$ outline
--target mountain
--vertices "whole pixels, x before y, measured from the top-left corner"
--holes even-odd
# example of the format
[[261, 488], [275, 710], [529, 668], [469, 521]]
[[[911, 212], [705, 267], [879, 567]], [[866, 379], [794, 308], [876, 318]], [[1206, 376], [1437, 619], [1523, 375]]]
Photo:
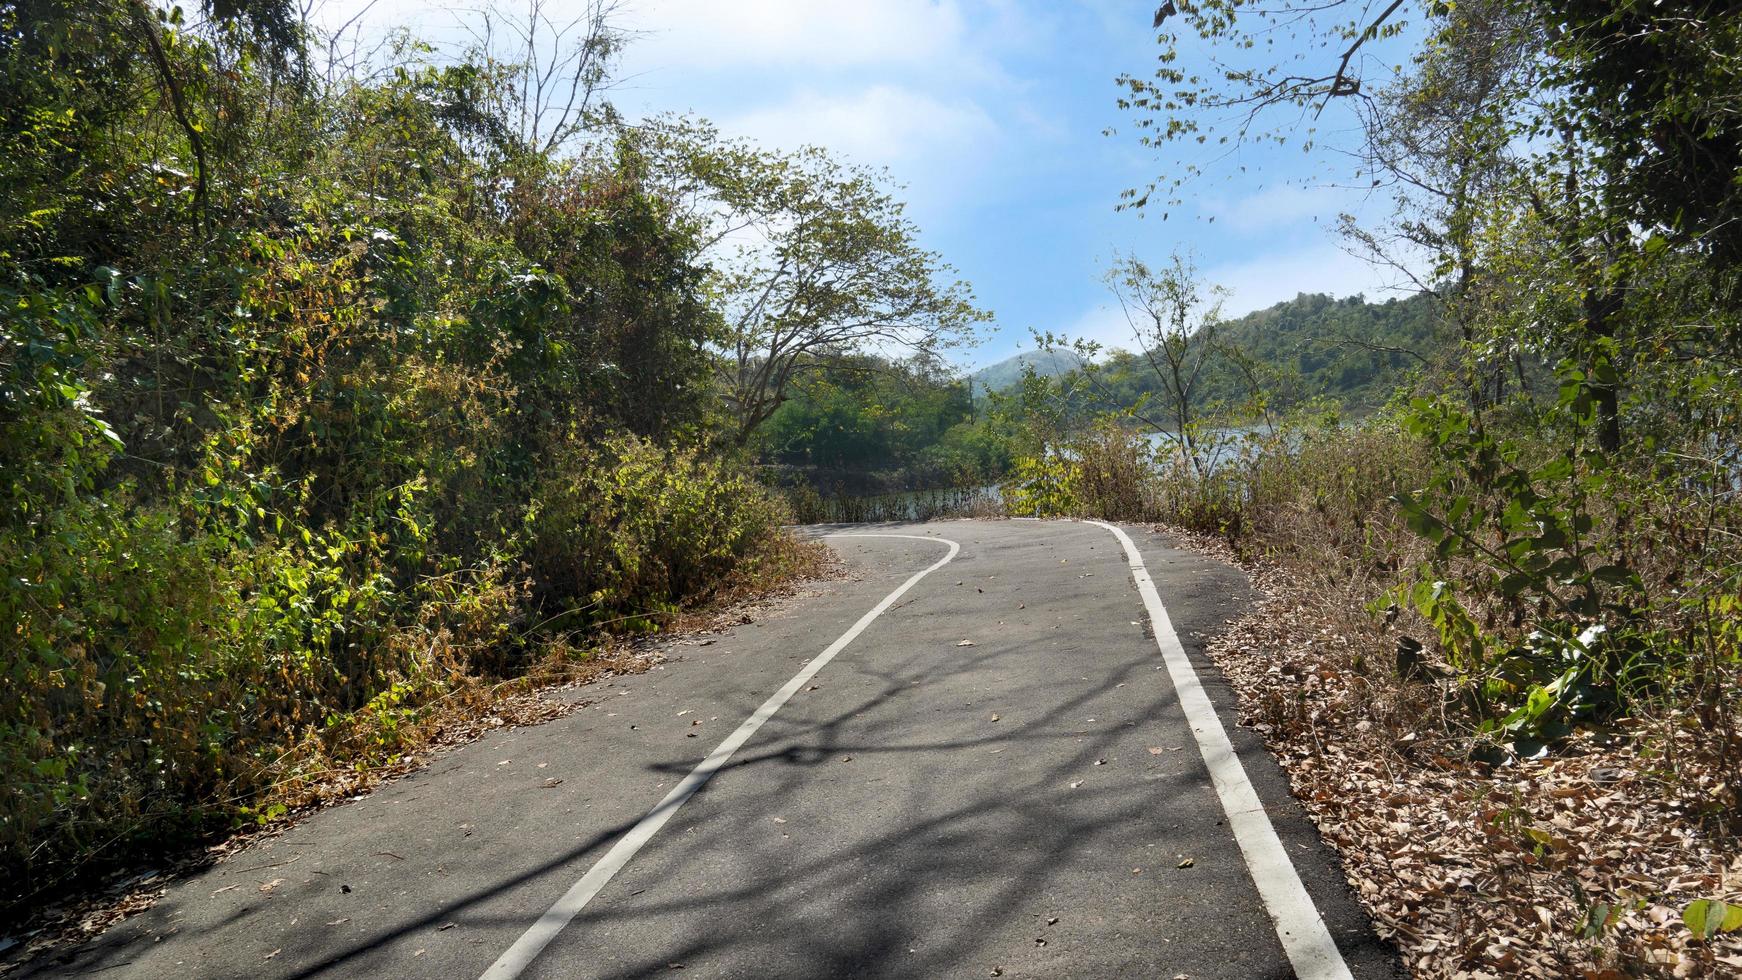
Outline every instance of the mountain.
[[[1433, 300], [1425, 294], [1375, 303], [1358, 296], [1340, 299], [1320, 294], [1302, 294], [1291, 300], [1218, 324], [1214, 340], [1221, 352], [1205, 366], [1194, 396], [1199, 409], [1242, 403], [1249, 396], [1254, 379], [1265, 389], [1273, 406], [1285, 407], [1320, 394], [1337, 399], [1350, 412], [1360, 414], [1379, 407], [1423, 364], [1442, 364], [1457, 345], [1451, 329], [1441, 317]], [[1145, 358], [1116, 350], [1101, 358], [1098, 383], [1075, 390], [1073, 411], [1087, 416], [1136, 404], [1142, 396], [1159, 397], [1163, 387], [1154, 367]]]
[[1041, 377], [1054, 377], [1064, 375], [1081, 367], [1083, 360], [1075, 352], [1066, 350], [1037, 350], [1017, 354], [1011, 357], [975, 371], [969, 376], [976, 389], [983, 391], [1000, 391], [1013, 386], [1021, 380], [1025, 366], [1031, 365]]
[[[1217, 341], [1237, 350], [1272, 374], [1292, 396], [1329, 395], [1354, 411], [1379, 407], [1412, 370], [1439, 359], [1456, 344], [1452, 329], [1441, 317], [1433, 299], [1425, 294], [1375, 303], [1358, 296], [1339, 299], [1320, 294], [1301, 294], [1295, 298], [1219, 325]], [[1205, 399], [1238, 399], [1243, 386], [1235, 371], [1225, 366], [1206, 379]]]

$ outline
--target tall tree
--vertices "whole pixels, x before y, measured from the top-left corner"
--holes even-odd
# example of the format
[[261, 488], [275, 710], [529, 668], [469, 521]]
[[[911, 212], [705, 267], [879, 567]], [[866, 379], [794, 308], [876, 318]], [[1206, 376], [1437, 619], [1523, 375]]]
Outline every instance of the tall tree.
[[703, 123], [668, 125], [660, 136], [682, 198], [688, 200], [713, 272], [712, 287], [727, 319], [723, 351], [726, 398], [735, 418], [733, 438], [740, 446], [785, 400], [795, 373], [829, 358], [868, 352], [897, 356], [924, 354], [964, 341], [989, 314], [975, 307], [971, 289], [937, 253], [919, 246], [919, 230], [891, 192], [885, 173], [844, 163], [816, 146], [784, 154], [725, 139]]

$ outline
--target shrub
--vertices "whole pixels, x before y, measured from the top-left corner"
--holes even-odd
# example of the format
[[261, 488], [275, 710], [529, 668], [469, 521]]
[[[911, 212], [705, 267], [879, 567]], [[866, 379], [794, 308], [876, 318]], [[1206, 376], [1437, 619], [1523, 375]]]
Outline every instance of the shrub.
[[525, 555], [542, 604], [566, 626], [603, 625], [655, 629], [660, 618], [710, 595], [735, 578], [749, 574], [775, 551], [787, 512], [770, 492], [738, 469], [693, 449], [663, 448], [633, 436], [618, 436], [594, 445], [575, 442], [559, 452], [536, 490], [525, 523]]

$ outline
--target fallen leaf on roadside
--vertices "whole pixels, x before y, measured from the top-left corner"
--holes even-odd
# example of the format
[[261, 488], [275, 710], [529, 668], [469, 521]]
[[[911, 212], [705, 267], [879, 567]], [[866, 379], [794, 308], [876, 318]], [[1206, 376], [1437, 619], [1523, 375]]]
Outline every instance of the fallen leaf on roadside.
[[1153, 755], [1161, 755], [1165, 750], [1160, 747], [1149, 747], [1147, 751]]
[[271, 893], [274, 888], [286, 880], [283, 878], [276, 878], [260, 885], [258, 890], [262, 893]]
[[974, 641], [963, 639], [955, 645], [959, 647], [971, 647], [976, 645]]
[[1193, 858], [1188, 857], [1181, 860], [1177, 866], [1178, 868], [1183, 869], [1193, 867], [1195, 863]]
[[564, 781], [562, 778], [552, 777], [548, 777], [543, 781], [542, 786], [544, 788], [553, 788], [559, 785]]

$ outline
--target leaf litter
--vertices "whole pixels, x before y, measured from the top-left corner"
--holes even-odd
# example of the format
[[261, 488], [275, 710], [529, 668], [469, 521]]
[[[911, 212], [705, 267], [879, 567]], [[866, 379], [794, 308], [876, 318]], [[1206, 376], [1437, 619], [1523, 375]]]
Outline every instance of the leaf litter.
[[1398, 682], [1361, 667], [1361, 657], [1380, 657], [1391, 642], [1353, 583], [1329, 589], [1273, 564], [1241, 563], [1224, 542], [1167, 528], [1203, 554], [1244, 567], [1262, 593], [1252, 610], [1211, 641], [1206, 650], [1238, 694], [1240, 722], [1260, 732], [1325, 841], [1337, 851], [1352, 890], [1416, 977], [1456, 980], [1514, 977], [1620, 980], [1640, 976], [1673, 978], [1742, 975], [1742, 851], [1736, 839], [1716, 834], [1696, 816], [1708, 785], [1672, 785], [1663, 778], [1665, 765], [1647, 730], [1576, 736], [1559, 753], [1492, 766], [1470, 759], [1471, 740], [1442, 722], [1445, 693], [1431, 684]]

